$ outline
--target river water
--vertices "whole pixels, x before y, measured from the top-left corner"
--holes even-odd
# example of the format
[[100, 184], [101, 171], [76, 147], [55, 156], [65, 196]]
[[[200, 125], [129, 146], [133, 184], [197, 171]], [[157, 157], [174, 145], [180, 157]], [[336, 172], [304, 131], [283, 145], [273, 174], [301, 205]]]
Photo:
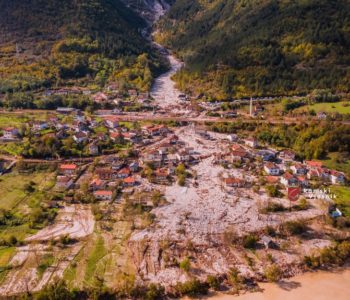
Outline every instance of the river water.
[[350, 268], [339, 271], [331, 272], [320, 271], [311, 273], [306, 273], [281, 282], [277, 284], [265, 283], [259, 285], [263, 290], [263, 292], [251, 293], [243, 294], [245, 295], [236, 296], [220, 294], [216, 296], [210, 297], [207, 299], [214, 300], [300, 300], [315, 300], [313, 299], [322, 300], [350, 300]]

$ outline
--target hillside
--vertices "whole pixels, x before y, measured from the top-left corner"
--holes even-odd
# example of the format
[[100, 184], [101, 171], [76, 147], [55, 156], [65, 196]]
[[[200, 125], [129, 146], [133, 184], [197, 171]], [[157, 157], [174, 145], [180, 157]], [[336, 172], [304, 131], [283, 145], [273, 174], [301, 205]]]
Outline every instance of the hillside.
[[[104, 85], [108, 80], [113, 79], [114, 73], [126, 69], [131, 69], [142, 60], [141, 67], [143, 73], [155, 74], [163, 68], [164, 64], [148, 43], [142, 36], [140, 32], [146, 25], [144, 20], [118, 0], [105, 0], [71, 1], [67, 0], [59, 1], [49, 0], [15, 1], [0, 0], [0, 88], [1, 92], [35, 89], [45, 86], [66, 84], [66, 82], [83, 85], [94, 83]], [[141, 78], [145, 89], [150, 83], [150, 79]], [[143, 54], [140, 59], [135, 59]]]
[[157, 39], [175, 51], [186, 63], [187, 67], [175, 77], [181, 89], [198, 93], [204, 93], [217, 98], [236, 97], [255, 95], [274, 95], [303, 94], [315, 89], [329, 88], [337, 91], [348, 92], [350, 79], [349, 73], [350, 55], [349, 49], [350, 43], [350, 2], [345, 0], [320, 1], [310, 0], [298, 0], [294, 1], [284, 0], [218, 0], [214, 1], [196, 0], [178, 0], [158, 25], [159, 32]]

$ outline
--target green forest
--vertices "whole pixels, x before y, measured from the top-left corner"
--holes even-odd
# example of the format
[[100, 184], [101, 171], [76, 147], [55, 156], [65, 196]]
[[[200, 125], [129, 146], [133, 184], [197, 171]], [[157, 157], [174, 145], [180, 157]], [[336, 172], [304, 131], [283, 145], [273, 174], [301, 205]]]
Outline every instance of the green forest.
[[350, 74], [349, 69], [350, 55], [349, 51], [350, 41], [350, 3], [346, 0], [222, 0], [213, 1], [177, 0], [164, 19], [159, 22], [158, 28], [160, 32], [157, 36], [158, 41], [166, 45], [185, 61], [186, 67], [175, 76], [178, 86], [183, 90], [197, 94], [205, 94], [217, 99], [255, 95], [260, 96], [303, 95], [315, 89], [330, 89], [335, 92], [349, 92]]
[[[67, 0], [57, 1], [52, 0], [46, 1], [41, 0], [25, 1], [16, 0], [12, 1], [0, 0], [0, 92], [29, 91], [51, 86], [74, 85], [86, 86], [92, 84], [103, 86], [110, 80], [115, 80], [120, 78], [121, 84], [145, 90], [149, 87], [154, 76], [166, 69], [167, 64], [142, 35], [141, 31], [146, 25], [144, 20], [118, 0], [103, 0], [71, 1]], [[119, 76], [122, 71], [126, 76]]]

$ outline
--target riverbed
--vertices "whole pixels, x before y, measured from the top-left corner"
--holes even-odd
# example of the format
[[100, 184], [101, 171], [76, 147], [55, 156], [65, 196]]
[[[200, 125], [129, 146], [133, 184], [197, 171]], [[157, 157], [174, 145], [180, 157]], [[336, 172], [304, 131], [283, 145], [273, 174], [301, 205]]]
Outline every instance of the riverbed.
[[350, 268], [347, 269], [339, 270], [332, 272], [321, 271], [303, 274], [290, 279], [284, 280], [277, 284], [267, 283], [259, 284], [263, 291], [262, 292], [250, 293], [238, 296], [220, 294], [212, 297], [206, 298], [212, 300], [291, 300], [295, 300], [299, 299], [304, 300], [350, 300]]

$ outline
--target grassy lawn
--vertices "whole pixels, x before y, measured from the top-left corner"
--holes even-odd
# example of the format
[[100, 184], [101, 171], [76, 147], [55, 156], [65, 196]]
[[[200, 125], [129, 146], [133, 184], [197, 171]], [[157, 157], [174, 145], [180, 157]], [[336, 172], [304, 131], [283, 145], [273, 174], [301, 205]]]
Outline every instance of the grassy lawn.
[[328, 159], [322, 161], [323, 165], [328, 168], [331, 169], [337, 170], [343, 172], [347, 175], [348, 178], [350, 178], [350, 160], [349, 160], [345, 162], [337, 162], [337, 157], [338, 153], [329, 153], [328, 155]]
[[332, 185], [331, 190], [336, 196], [335, 202], [337, 203], [339, 207], [343, 214], [350, 217], [350, 187], [346, 186], [333, 186]]
[[318, 103], [302, 107], [296, 110], [296, 111], [301, 112], [303, 111], [314, 110], [316, 113], [321, 112], [337, 113], [344, 114], [350, 114], [350, 103], [348, 102], [337, 102], [335, 103]]

